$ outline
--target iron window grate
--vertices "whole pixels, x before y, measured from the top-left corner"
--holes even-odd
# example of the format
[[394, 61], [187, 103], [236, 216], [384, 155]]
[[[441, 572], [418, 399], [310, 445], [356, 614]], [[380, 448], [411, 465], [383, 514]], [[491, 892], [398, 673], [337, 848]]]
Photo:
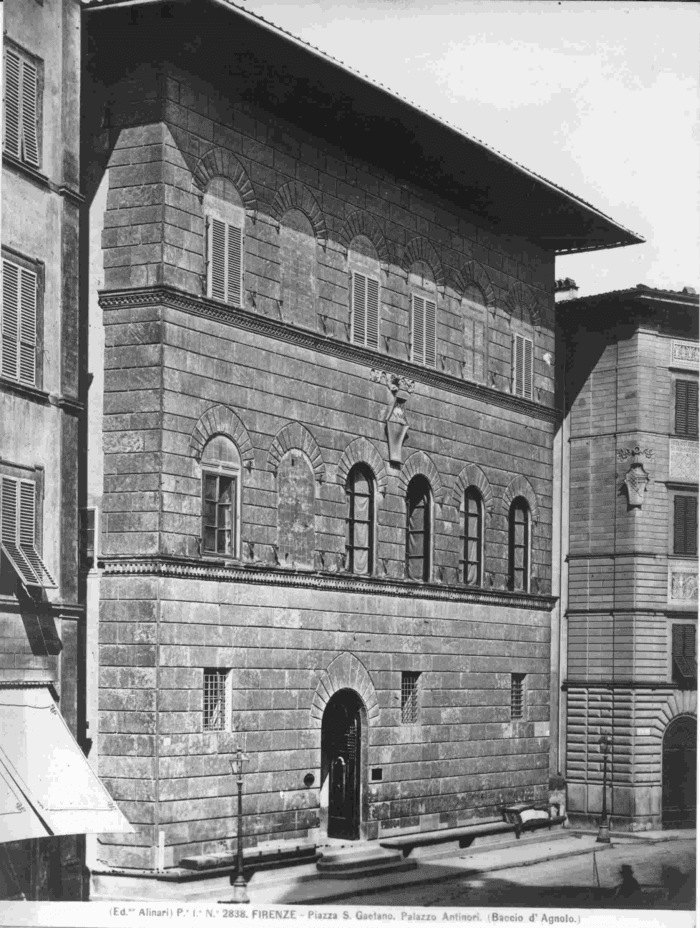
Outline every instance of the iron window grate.
[[228, 671], [216, 668], [204, 669], [203, 731], [226, 731], [227, 707], [227, 687]]
[[524, 712], [524, 684], [525, 674], [511, 674], [511, 719], [519, 719], [523, 718]]
[[419, 699], [419, 680], [421, 676], [419, 672], [402, 672], [401, 685], [401, 702], [402, 724], [414, 724], [418, 722]]

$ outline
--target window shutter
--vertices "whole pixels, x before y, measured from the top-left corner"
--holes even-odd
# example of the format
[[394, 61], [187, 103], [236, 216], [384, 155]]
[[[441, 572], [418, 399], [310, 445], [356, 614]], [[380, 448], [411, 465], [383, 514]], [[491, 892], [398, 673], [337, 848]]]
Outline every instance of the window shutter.
[[226, 223], [212, 217], [209, 221], [209, 245], [208, 250], [209, 294], [212, 298], [225, 301], [226, 297]]
[[2, 376], [17, 380], [19, 375], [18, 364], [19, 331], [20, 277], [19, 267], [7, 261], [3, 261], [3, 292], [2, 315]]
[[513, 352], [513, 391], [515, 395], [523, 395], [524, 342], [524, 338], [518, 334], [514, 335]]
[[19, 530], [18, 519], [18, 481], [13, 478], [3, 476], [0, 496], [1, 502], [1, 533], [2, 549], [8, 559], [25, 586], [42, 586], [41, 581], [26, 558], [18, 543]]
[[681, 554], [685, 553], [685, 531], [686, 505], [686, 497], [678, 496], [674, 496], [674, 554]]
[[426, 299], [425, 304], [425, 365], [435, 367], [436, 363], [436, 303]]
[[422, 298], [412, 295], [412, 316], [411, 357], [413, 362], [423, 363], [424, 359], [424, 318], [425, 304]]
[[36, 381], [36, 353], [37, 331], [37, 289], [38, 283], [37, 276], [34, 272], [21, 268], [20, 338], [19, 343], [19, 379], [23, 382], [33, 386]]
[[678, 380], [675, 385], [676, 389], [675, 416], [675, 430], [677, 434], [686, 435], [688, 430], [688, 381]]
[[26, 61], [22, 61], [22, 128], [24, 160], [34, 166], [39, 167], [39, 157], [37, 123], [38, 76], [36, 66]]
[[20, 548], [25, 558], [44, 587], [56, 587], [55, 582], [45, 565], [37, 550], [35, 533], [36, 513], [35, 505], [36, 487], [32, 481], [19, 480], [20, 495], [19, 500], [19, 514], [18, 537]]
[[5, 132], [4, 147], [6, 151], [17, 158], [21, 157], [20, 136], [20, 59], [12, 50], [5, 49], [5, 83], [4, 106], [4, 128]]
[[688, 382], [688, 435], [698, 437], [698, 388], [699, 386], [697, 382]]
[[354, 343], [365, 344], [366, 324], [366, 291], [367, 279], [364, 275], [357, 273], [352, 273], [352, 335]]
[[525, 398], [532, 399], [533, 395], [533, 342], [527, 338], [523, 338], [523, 349], [524, 363], [523, 378], [523, 394]]
[[228, 302], [233, 305], [242, 306], [242, 229], [228, 224], [227, 228], [228, 234]]
[[367, 281], [367, 346], [374, 349], [378, 349], [379, 345], [379, 281], [368, 276]]
[[698, 502], [696, 497], [686, 497], [686, 526], [685, 530], [686, 540], [686, 553], [693, 555], [697, 554], [697, 506]]

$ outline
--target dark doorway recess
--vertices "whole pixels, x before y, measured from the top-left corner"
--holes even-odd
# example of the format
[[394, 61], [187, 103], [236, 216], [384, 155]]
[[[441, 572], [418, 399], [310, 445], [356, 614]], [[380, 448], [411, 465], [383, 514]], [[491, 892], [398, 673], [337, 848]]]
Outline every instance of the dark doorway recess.
[[344, 689], [334, 694], [325, 708], [322, 725], [322, 755], [323, 775], [327, 772], [329, 789], [328, 794], [328, 837], [355, 839], [360, 838], [360, 793], [362, 754], [362, 703], [359, 696], [352, 690]]
[[662, 793], [663, 797], [662, 820], [663, 828], [695, 828], [697, 799], [696, 795], [697, 783], [697, 722], [692, 716], [681, 716], [670, 723], [663, 738], [663, 766]]

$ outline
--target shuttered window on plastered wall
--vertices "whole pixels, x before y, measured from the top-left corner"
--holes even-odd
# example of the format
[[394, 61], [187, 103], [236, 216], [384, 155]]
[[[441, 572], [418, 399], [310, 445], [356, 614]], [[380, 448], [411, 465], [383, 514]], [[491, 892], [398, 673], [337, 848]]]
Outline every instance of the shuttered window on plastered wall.
[[677, 682], [693, 681], [697, 679], [696, 636], [696, 625], [688, 623], [673, 623], [672, 628], [672, 658], [673, 662], [672, 675]]
[[674, 554], [681, 555], [697, 555], [697, 497], [689, 495], [674, 495]]
[[675, 386], [675, 434], [679, 436], [692, 437], [698, 437], [698, 381], [677, 380]]
[[373, 277], [354, 271], [351, 275], [352, 325], [352, 340], [356, 343], [374, 349], [378, 349], [379, 331], [379, 281]]
[[3, 142], [4, 150], [11, 155], [35, 167], [40, 167], [38, 123], [39, 105], [39, 73], [36, 65], [14, 49], [6, 48], [5, 53]]
[[207, 296], [237, 306], [242, 306], [243, 282], [242, 278], [243, 268], [243, 231], [239, 227], [209, 215], [207, 222]]
[[36, 385], [37, 315], [38, 274], [3, 258], [2, 315], [0, 322], [1, 353], [0, 370], [2, 376], [32, 386]]
[[533, 380], [534, 358], [533, 343], [531, 339], [516, 333], [513, 337], [512, 378], [512, 389], [514, 394], [529, 399], [533, 399]]
[[3, 475], [0, 479], [0, 518], [2, 551], [25, 586], [55, 588], [56, 584], [44, 563], [37, 549], [36, 528], [36, 486], [33, 481], [18, 479]]
[[436, 337], [437, 333], [436, 302], [412, 293], [411, 302], [411, 360], [416, 363], [435, 368], [436, 362]]

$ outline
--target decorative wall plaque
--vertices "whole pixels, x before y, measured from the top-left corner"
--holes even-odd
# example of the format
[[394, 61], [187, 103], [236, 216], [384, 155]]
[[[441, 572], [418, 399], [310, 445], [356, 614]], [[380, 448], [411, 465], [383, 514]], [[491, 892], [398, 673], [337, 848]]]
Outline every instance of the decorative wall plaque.
[[680, 367], [697, 370], [700, 359], [700, 346], [697, 344], [673, 340], [671, 350], [671, 366], [676, 367]]
[[698, 483], [698, 442], [679, 439], [671, 439], [669, 451], [669, 479]]
[[617, 454], [618, 460], [625, 461], [632, 456], [636, 458], [643, 457], [650, 461], [654, 461], [654, 452], [652, 448], [645, 448], [643, 449], [638, 445], [630, 449], [618, 449]]
[[669, 602], [673, 604], [693, 604], [697, 602], [698, 596], [698, 570], [697, 565], [691, 562], [669, 563]]

